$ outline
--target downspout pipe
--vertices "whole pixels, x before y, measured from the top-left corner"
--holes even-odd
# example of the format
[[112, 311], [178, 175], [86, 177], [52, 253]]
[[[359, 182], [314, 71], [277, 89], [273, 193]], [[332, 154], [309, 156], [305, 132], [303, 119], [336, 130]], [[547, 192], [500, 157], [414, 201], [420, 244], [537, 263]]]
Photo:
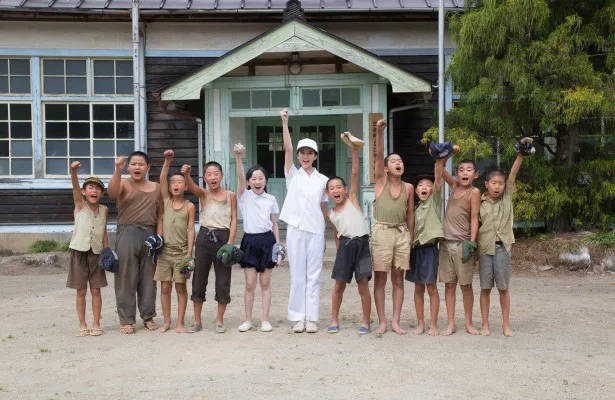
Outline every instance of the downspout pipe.
[[403, 111], [411, 109], [419, 108], [424, 105], [419, 103], [419, 104], [408, 105], [394, 108], [390, 109], [389, 111], [387, 123], [388, 125], [389, 139], [388, 154], [392, 153], [394, 150], [393, 144], [394, 142], [394, 114], [397, 112]]
[[140, 109], [140, 115], [141, 145], [142, 151], [147, 152], [148, 147], [147, 134], [147, 116], [146, 89], [145, 85], [146, 81], [145, 75], [145, 47], [146, 49], [145, 40], [145, 23], [143, 23], [140, 38], [139, 61], [140, 77], [140, 93], [139, 97], [140, 103], [139, 107]]
[[132, 51], [133, 73], [133, 97], [134, 121], [135, 149], [142, 150], [143, 148], [141, 126], [142, 119], [140, 109], [141, 104], [140, 97], [141, 90], [140, 85], [140, 49], [139, 18], [139, 0], [132, 0], [131, 20], [132, 24]]

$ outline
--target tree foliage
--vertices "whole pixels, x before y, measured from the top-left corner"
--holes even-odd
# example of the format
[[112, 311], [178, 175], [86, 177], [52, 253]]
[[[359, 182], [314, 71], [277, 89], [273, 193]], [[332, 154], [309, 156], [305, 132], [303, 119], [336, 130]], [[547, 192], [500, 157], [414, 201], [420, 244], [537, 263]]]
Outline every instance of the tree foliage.
[[[614, 223], [615, 185], [613, 178], [615, 174], [615, 74], [615, 29], [615, 0], [468, 0], [466, 12], [449, 16], [449, 30], [457, 47], [447, 73], [454, 83], [455, 91], [463, 93], [461, 101], [446, 116], [446, 139], [456, 141], [462, 148], [462, 157], [470, 156], [479, 160], [493, 158], [494, 137], [499, 144], [502, 170], [509, 168], [514, 157], [512, 146], [521, 136], [532, 136], [538, 145], [537, 155], [523, 165], [516, 205], [517, 219], [529, 221], [543, 220], [556, 229], [598, 226], [605, 227]], [[437, 137], [437, 128], [432, 128], [424, 134], [426, 139]]]

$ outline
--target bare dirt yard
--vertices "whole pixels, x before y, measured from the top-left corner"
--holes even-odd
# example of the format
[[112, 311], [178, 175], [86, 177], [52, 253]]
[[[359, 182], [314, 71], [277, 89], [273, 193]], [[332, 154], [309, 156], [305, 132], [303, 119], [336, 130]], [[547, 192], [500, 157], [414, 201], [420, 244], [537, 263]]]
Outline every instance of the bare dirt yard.
[[[355, 283], [348, 287], [342, 308], [341, 332], [334, 335], [324, 333], [330, 317], [331, 270], [328, 264], [324, 271], [321, 298], [321, 331], [315, 334], [294, 334], [285, 319], [289, 285], [288, 267], [276, 269], [273, 276], [272, 333], [263, 333], [257, 330], [241, 334], [235, 329], [243, 320], [243, 272], [237, 267], [233, 274], [232, 299], [225, 321], [230, 330], [225, 334], [215, 334], [211, 325], [197, 334], [151, 333], [138, 324], [136, 335], [127, 336], [119, 334], [113, 287], [113, 276], [108, 274], [109, 286], [103, 290], [103, 336], [76, 338], [74, 333], [78, 326], [74, 305], [74, 291], [65, 288], [66, 275], [63, 267], [47, 266], [42, 269], [19, 267], [5, 261], [0, 266], [0, 399], [141, 399], [164, 398], [221, 399], [313, 399], [487, 398], [492, 399], [615, 399], [615, 276], [564, 272], [557, 267], [545, 273], [525, 267], [516, 271], [512, 283], [512, 326], [517, 334], [511, 338], [502, 337], [498, 295], [492, 297], [492, 337], [471, 336], [462, 331], [450, 337], [402, 336], [389, 332], [381, 336], [371, 334], [361, 337], [356, 334], [360, 319], [360, 303]], [[411, 284], [407, 284], [402, 323], [407, 329], [416, 324]], [[216, 303], [209, 301], [204, 306], [205, 320], [213, 321]], [[463, 327], [461, 296], [458, 291], [457, 325]], [[479, 326], [480, 316], [477, 296], [474, 309], [475, 326]], [[438, 326], [443, 329], [446, 321], [443, 302]], [[260, 324], [260, 299], [255, 306], [256, 325]], [[478, 295], [478, 280], [476, 275], [473, 292]], [[189, 302], [187, 320], [193, 318]], [[392, 304], [387, 296], [388, 316]]]

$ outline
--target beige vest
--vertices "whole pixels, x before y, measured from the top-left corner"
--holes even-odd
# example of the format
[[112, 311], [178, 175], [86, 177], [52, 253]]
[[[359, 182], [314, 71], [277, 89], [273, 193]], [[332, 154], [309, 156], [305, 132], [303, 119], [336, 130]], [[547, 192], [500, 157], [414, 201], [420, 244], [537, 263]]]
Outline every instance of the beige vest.
[[173, 200], [169, 198], [166, 205], [163, 216], [163, 228], [165, 241], [165, 245], [179, 247], [187, 247], [188, 237], [188, 207], [189, 201], [185, 200], [182, 208], [178, 210], [174, 209], [173, 204]]
[[230, 229], [231, 221], [231, 199], [228, 191], [226, 191], [225, 199], [221, 201], [216, 200], [211, 193], [208, 193], [206, 199], [206, 203], [202, 208], [200, 215], [200, 226], [203, 227], [213, 229]]
[[329, 217], [335, 228], [338, 234], [338, 237], [343, 236], [350, 238], [365, 236], [367, 232], [363, 215], [350, 200], [346, 200], [344, 206], [340, 212], [330, 211]]
[[101, 254], [103, 250], [103, 239], [106, 225], [107, 207], [103, 205], [99, 205], [98, 215], [96, 216], [88, 204], [84, 202], [84, 205], [75, 217], [74, 230], [69, 246], [71, 249], [86, 252], [91, 249], [94, 254]]

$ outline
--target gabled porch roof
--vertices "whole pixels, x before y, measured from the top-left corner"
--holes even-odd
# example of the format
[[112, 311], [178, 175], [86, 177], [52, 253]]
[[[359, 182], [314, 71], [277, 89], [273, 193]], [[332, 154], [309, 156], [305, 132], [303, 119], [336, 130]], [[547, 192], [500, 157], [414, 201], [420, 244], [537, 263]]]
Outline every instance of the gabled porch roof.
[[287, 52], [324, 50], [386, 79], [391, 83], [393, 92], [417, 92], [424, 93], [431, 92], [431, 84], [427, 81], [410, 73], [364, 49], [303, 21], [296, 19], [291, 19], [247, 42], [221, 57], [214, 62], [172, 84], [161, 92], [162, 101], [173, 100], [186, 100], [199, 99], [201, 90], [204, 86], [266, 52]]

